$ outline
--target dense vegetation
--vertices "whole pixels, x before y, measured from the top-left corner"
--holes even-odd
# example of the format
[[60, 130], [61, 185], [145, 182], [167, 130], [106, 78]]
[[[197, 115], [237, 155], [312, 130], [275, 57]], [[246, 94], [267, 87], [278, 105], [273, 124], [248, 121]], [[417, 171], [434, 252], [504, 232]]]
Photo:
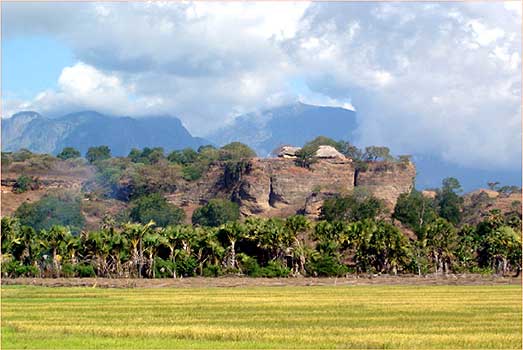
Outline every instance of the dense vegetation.
[[[20, 219], [6, 217], [2, 219], [3, 276], [78, 276], [139, 277], [216, 276], [224, 274], [238, 274], [273, 277], [306, 275], [319, 276], [340, 276], [350, 273], [415, 273], [419, 274], [476, 271], [504, 273], [521, 270], [521, 222], [501, 215], [499, 211], [492, 211], [477, 227], [466, 225], [458, 227], [438, 214], [443, 204], [430, 201], [414, 192], [399, 199], [393, 217], [416, 234], [410, 239], [391, 221], [382, 217], [379, 201], [370, 197], [363, 200], [354, 196], [336, 198], [327, 202], [322, 215], [325, 220], [313, 223], [303, 216], [297, 215], [283, 219], [250, 217], [243, 222], [237, 221], [237, 207], [232, 203], [213, 201], [196, 211], [193, 217], [194, 226], [181, 224], [181, 214], [161, 197], [154, 195], [142, 197], [132, 207], [129, 222], [121, 224], [107, 218], [101, 230], [76, 234], [79, 218], [72, 214], [75, 201], [66, 203], [62, 206], [50, 196], [34, 205], [24, 205], [17, 214]], [[68, 227], [55, 225], [60, 216]], [[45, 211], [49, 206], [55, 211]]]
[[[175, 191], [181, 181], [195, 181], [216, 161], [226, 162], [223, 185], [227, 186], [245, 171], [246, 159], [255, 156], [254, 152], [243, 144], [235, 142], [221, 148], [202, 146], [197, 150], [185, 149], [165, 155], [162, 148], [132, 150], [128, 157], [112, 158], [108, 146], [91, 147], [85, 156], [97, 170], [96, 178], [84, 188], [85, 199], [112, 197], [126, 202], [126, 207], [117, 216], [106, 215], [99, 230], [85, 231], [81, 197], [67, 193], [56, 193], [31, 204], [23, 203], [12, 217], [2, 217], [2, 272], [4, 276], [76, 276], [141, 277], [216, 276], [224, 274], [240, 274], [252, 276], [342, 276], [348, 273], [403, 273], [494, 272], [498, 273], [521, 272], [521, 218], [518, 210], [504, 214], [494, 209], [477, 224], [469, 225], [469, 213], [465, 210], [459, 182], [453, 178], [445, 179], [432, 199], [415, 190], [400, 196], [392, 213], [387, 211], [382, 202], [359, 188], [350, 195], [327, 198], [321, 210], [320, 221], [314, 223], [299, 214], [285, 219], [252, 217], [241, 220], [238, 205], [225, 199], [213, 199], [193, 212], [191, 225], [185, 225], [185, 213], [167, 201], [163, 194]], [[346, 142], [317, 138], [303, 148], [314, 148], [321, 144], [331, 144], [343, 153], [362, 163], [378, 159], [400, 161], [404, 158], [394, 160], [386, 147], [367, 147], [363, 152]], [[15, 191], [30, 190], [38, 181], [22, 174], [15, 185]], [[9, 162], [33, 159], [29, 151], [1, 155]], [[68, 162], [76, 162], [78, 154], [74, 149], [67, 148], [59, 155]], [[52, 157], [37, 156], [35, 163], [44, 168]], [[506, 193], [517, 189], [504, 186]], [[477, 202], [489, 200], [481, 197]]]

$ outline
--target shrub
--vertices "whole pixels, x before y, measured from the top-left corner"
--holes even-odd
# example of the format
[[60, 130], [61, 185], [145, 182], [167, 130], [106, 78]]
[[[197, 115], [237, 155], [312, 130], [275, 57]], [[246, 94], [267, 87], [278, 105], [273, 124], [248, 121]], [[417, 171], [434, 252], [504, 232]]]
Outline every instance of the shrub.
[[65, 147], [57, 156], [57, 158], [64, 160], [77, 158], [81, 157], [81, 153], [79, 151], [72, 147]]
[[347, 266], [340, 264], [336, 257], [329, 255], [320, 255], [319, 258], [311, 262], [307, 270], [316, 275], [321, 276], [342, 276], [349, 272]]
[[182, 176], [185, 180], [189, 181], [193, 181], [198, 179], [201, 178], [203, 171], [202, 167], [197, 165], [187, 165], [182, 168]]
[[373, 219], [382, 214], [385, 209], [384, 204], [378, 199], [371, 195], [356, 193], [345, 197], [337, 197], [326, 199], [321, 209], [320, 217], [322, 220], [333, 221], [350, 221], [352, 222], [367, 219]]
[[75, 272], [77, 277], [94, 277], [96, 276], [95, 271], [92, 265], [82, 264], [80, 264], [75, 266]]
[[248, 146], [242, 143], [238, 142], [232, 142], [222, 147], [219, 152], [220, 156], [220, 160], [234, 160], [247, 159], [251, 158], [256, 157], [256, 153]]
[[20, 277], [39, 277], [39, 269], [35, 266], [22, 265], [19, 261], [10, 261], [8, 262], [3, 262], [1, 265], [1, 270], [3, 275], [9, 277], [13, 278]]
[[237, 220], [239, 217], [239, 208], [238, 204], [226, 200], [218, 199], [212, 199], [205, 205], [195, 210], [192, 217], [193, 224], [203, 226], [216, 227], [228, 222]]
[[64, 194], [59, 195], [47, 195], [43, 197], [38, 201], [33, 203], [23, 203], [15, 212], [15, 217], [19, 218], [21, 225], [29, 226], [38, 231], [45, 229], [47, 230], [56, 225], [68, 226], [72, 232], [77, 233], [82, 229], [85, 223], [85, 219], [81, 212], [81, 206], [80, 199], [75, 196]]
[[223, 273], [222, 268], [218, 265], [208, 265], [203, 269], [203, 273], [202, 273], [204, 277], [218, 277], [222, 275], [223, 275]]
[[185, 217], [185, 214], [183, 210], [167, 202], [167, 200], [161, 195], [157, 193], [154, 193], [149, 195], [143, 196], [131, 202], [132, 204], [130, 214], [131, 219], [142, 224], [146, 224], [152, 220], [159, 226], [165, 227], [169, 225], [174, 225], [182, 223]]
[[242, 272], [247, 275], [251, 277], [261, 277], [261, 269], [256, 259], [247, 255], [248, 254], [241, 253], [239, 254], [238, 255], [238, 260], [240, 263]]
[[12, 160], [15, 162], [21, 162], [25, 161], [29, 159], [33, 156], [33, 153], [30, 151], [26, 149], [20, 149], [19, 151], [12, 153]]
[[66, 278], [74, 277], [76, 272], [75, 270], [75, 266], [71, 264], [67, 263], [66, 263], [61, 266], [61, 273], [63, 277], [68, 277]]
[[13, 192], [18, 193], [22, 193], [30, 190], [34, 190], [38, 189], [40, 184], [38, 179], [30, 176], [22, 175], [17, 178], [17, 179], [13, 187]]
[[259, 276], [262, 277], [274, 278], [279, 277], [288, 277], [291, 271], [290, 269], [285, 266], [281, 263], [276, 261], [270, 261], [267, 266], [263, 267], [259, 270]]
[[86, 159], [90, 162], [88, 163], [93, 163], [97, 161], [109, 159], [111, 156], [111, 152], [109, 147], [107, 146], [100, 146], [96, 147], [90, 147], [87, 152], [86, 155]]
[[185, 255], [187, 256], [182, 256], [176, 259], [176, 267], [177, 275], [186, 277], [190, 277], [195, 275], [195, 271], [198, 265], [198, 264], [196, 260], [193, 256]]
[[156, 259], [155, 257], [155, 276], [158, 278], [173, 277], [173, 273], [176, 268], [176, 264], [169, 260], [165, 260], [157, 257]]

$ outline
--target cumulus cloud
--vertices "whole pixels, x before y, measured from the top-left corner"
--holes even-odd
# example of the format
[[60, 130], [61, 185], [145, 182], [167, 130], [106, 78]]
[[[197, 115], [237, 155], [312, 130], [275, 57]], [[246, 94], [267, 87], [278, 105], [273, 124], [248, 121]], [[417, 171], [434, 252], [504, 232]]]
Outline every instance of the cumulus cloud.
[[[4, 99], [4, 111], [33, 108], [55, 114], [76, 109], [93, 109], [113, 114], [139, 116], [154, 114], [169, 114], [179, 116], [193, 134], [202, 135], [230, 121], [237, 115], [299, 99], [308, 103], [343, 106], [356, 110], [360, 121], [359, 144], [389, 144], [395, 151], [435, 154], [464, 166], [518, 168], [521, 156], [521, 50], [521, 2], [493, 3], [280, 3], [152, 2], [148, 3], [2, 3], [3, 14], [2, 31], [6, 39], [26, 35], [50, 35], [67, 44], [73, 51], [78, 63], [62, 70], [56, 90], [41, 92], [33, 101], [20, 101], [12, 98]], [[292, 81], [302, 81], [297, 88]]]
[[[194, 134], [201, 135], [223, 124], [239, 114], [289, 101], [296, 97], [285, 90], [285, 80], [295, 69], [276, 43], [294, 35], [300, 18], [308, 4], [304, 3], [207, 3], [154, 2], [150, 3], [125, 3], [51, 4], [4, 4], [4, 17], [9, 20], [2, 26], [6, 38], [24, 35], [44, 34], [54, 36], [67, 44], [81, 63], [63, 70], [59, 83], [60, 91], [46, 91], [43, 97], [24, 105], [36, 106], [40, 110], [57, 110], [60, 106], [52, 102], [62, 99], [70, 106], [89, 106], [93, 109], [106, 110], [137, 116], [158, 113], [175, 115], [181, 118]], [[100, 88], [85, 95], [77, 83], [70, 86], [62, 82], [70, 71], [83, 77], [82, 70], [94, 69], [98, 78], [104, 77], [102, 85], [114, 82], [116, 91], [97, 93], [108, 88]], [[66, 19], [53, 24], [49, 17]], [[275, 5], [282, 11], [274, 12]], [[19, 25], [30, 22], [31, 26]]]
[[333, 98], [351, 97], [360, 119], [359, 140], [362, 144], [385, 144], [400, 152], [421, 152], [441, 155], [447, 160], [476, 167], [516, 167], [520, 164], [521, 150], [521, 99], [520, 81], [521, 63], [521, 15], [504, 7], [502, 3], [488, 4], [424, 4], [373, 3], [359, 4], [342, 3], [314, 5], [307, 10], [297, 35], [285, 43], [286, 49], [300, 67], [310, 88]]

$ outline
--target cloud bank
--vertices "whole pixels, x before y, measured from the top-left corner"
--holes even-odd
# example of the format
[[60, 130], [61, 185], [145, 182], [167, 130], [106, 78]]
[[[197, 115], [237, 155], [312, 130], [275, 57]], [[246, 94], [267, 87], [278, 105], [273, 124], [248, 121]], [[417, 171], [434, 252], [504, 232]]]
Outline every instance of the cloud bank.
[[521, 163], [521, 3], [289, 3], [205, 3], [151, 3], [3, 3], [2, 29], [5, 39], [34, 35], [52, 36], [69, 46], [77, 59], [77, 64], [64, 68], [57, 80], [57, 89], [40, 92], [32, 101], [21, 101], [11, 97], [4, 100], [3, 116], [20, 109], [33, 109], [51, 115], [82, 109], [92, 109], [111, 114], [141, 116], [156, 114], [169, 114], [179, 116], [193, 134], [202, 135], [232, 120], [235, 115], [300, 99], [315, 104], [346, 106], [357, 110], [360, 124], [358, 144], [389, 144], [397, 153], [414, 152], [439, 155], [447, 160], [466, 166], [516, 169]]

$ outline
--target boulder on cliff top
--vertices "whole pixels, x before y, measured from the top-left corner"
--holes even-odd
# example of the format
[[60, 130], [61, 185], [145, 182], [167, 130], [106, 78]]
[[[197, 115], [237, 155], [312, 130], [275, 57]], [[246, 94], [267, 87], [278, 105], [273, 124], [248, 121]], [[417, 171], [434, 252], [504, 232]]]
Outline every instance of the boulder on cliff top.
[[281, 158], [296, 158], [296, 153], [301, 149], [300, 147], [288, 146], [282, 146], [278, 151], [277, 156]]
[[315, 155], [318, 158], [347, 158], [332, 146], [325, 145], [321, 145], [316, 152]]
[[[337, 158], [342, 159], [346, 159], [346, 157], [333, 147], [326, 145], [320, 145], [315, 153], [315, 157], [319, 158], [328, 159], [333, 159]], [[297, 158], [297, 152], [301, 150], [301, 147], [287, 146], [282, 146], [277, 152], [277, 156], [281, 158]]]

